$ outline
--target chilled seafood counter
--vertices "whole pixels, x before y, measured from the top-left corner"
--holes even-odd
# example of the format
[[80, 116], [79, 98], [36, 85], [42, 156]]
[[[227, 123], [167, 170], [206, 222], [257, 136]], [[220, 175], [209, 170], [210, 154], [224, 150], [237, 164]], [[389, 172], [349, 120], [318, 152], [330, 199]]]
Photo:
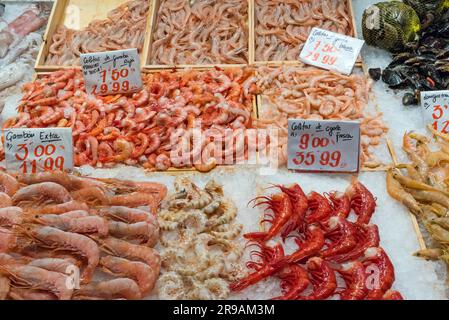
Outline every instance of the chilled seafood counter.
[[[0, 300], [405, 300], [448, 300], [447, 267], [449, 263], [449, 121], [448, 117], [449, 95], [449, 6], [446, 1], [312, 0], [291, 1], [241, 0], [59, 0], [51, 1], [0, 1], [0, 120], [3, 131], [0, 154]], [[356, 48], [357, 38], [365, 41], [360, 53]]]

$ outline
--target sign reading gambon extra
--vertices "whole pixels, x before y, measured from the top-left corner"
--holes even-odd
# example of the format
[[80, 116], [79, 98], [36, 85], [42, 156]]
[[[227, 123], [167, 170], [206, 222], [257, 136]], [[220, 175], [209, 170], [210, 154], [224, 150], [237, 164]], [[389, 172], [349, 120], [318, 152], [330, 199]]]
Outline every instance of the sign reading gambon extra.
[[360, 139], [360, 123], [351, 121], [300, 120], [288, 119], [288, 169], [303, 171], [318, 172], [359, 172]]
[[73, 168], [73, 153], [72, 128], [24, 128], [22, 129], [8, 129], [4, 130], [4, 145], [7, 171], [12, 172], [17, 172], [26, 174], [47, 171], [62, 171]]

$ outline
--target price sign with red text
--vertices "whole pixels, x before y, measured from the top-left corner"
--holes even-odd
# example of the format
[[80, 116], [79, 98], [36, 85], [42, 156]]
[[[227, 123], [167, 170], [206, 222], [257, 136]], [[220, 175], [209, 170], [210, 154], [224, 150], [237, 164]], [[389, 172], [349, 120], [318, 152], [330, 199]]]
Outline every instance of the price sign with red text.
[[430, 123], [434, 128], [434, 129], [443, 133], [449, 134], [449, 90], [444, 90], [442, 91], [435, 91], [421, 92], [421, 102], [424, 122], [426, 127]]
[[358, 172], [359, 168], [360, 138], [360, 123], [349, 121], [337, 121], [288, 119], [288, 169], [303, 171], [344, 172]]
[[105, 95], [121, 93], [130, 93], [135, 92], [142, 88], [142, 83], [140, 65], [140, 58], [137, 49], [122, 50], [82, 54], [80, 58], [87, 93], [94, 95]]
[[72, 128], [25, 128], [23, 129], [8, 129], [4, 130], [4, 145], [6, 161], [6, 168], [9, 172], [32, 173], [47, 171], [61, 171], [73, 168]]
[[347, 75], [351, 74], [356, 61], [365, 41], [359, 39], [340, 34], [317, 28], [313, 28], [306, 42], [300, 55], [300, 60], [305, 63], [318, 67], [330, 70], [334, 70]]

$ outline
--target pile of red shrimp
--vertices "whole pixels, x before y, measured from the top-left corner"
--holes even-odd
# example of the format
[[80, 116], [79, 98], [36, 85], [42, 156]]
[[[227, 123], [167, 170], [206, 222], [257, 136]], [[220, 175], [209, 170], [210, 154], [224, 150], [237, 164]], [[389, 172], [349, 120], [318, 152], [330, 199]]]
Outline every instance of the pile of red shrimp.
[[[387, 254], [379, 245], [380, 240], [377, 226], [369, 223], [376, 207], [375, 198], [363, 184], [355, 180], [345, 193], [332, 192], [324, 195], [314, 192], [306, 195], [298, 184], [287, 186], [277, 186], [281, 192], [270, 196], [255, 199], [255, 206], [263, 205], [267, 207], [263, 222], [269, 222], [270, 227], [264, 231], [247, 234], [243, 236], [253, 242], [261, 251], [252, 251], [251, 256], [253, 260], [248, 262], [247, 266], [252, 272], [244, 278], [231, 284], [231, 290], [240, 291], [269, 277], [279, 278], [283, 295], [273, 299], [284, 300], [322, 300], [337, 296], [344, 300], [403, 300], [401, 294], [391, 289], [395, 279], [394, 268]], [[281, 242], [271, 247], [268, 242], [279, 235], [284, 243], [290, 238], [294, 238], [298, 249], [287, 255]], [[341, 287], [340, 282], [345, 284], [340, 290], [336, 289]]]
[[261, 105], [259, 105], [259, 118], [255, 123], [256, 128], [279, 128], [279, 163], [286, 164], [287, 157], [288, 119], [335, 120], [353, 120], [361, 122], [361, 163], [367, 167], [375, 167], [380, 164], [373, 154], [371, 148], [380, 144], [382, 138], [388, 130], [383, 121], [380, 113], [374, 114], [368, 114], [366, 108], [369, 101], [370, 84], [366, 77], [355, 74], [347, 76], [334, 72], [301, 65], [302, 66], [262, 67], [257, 68], [258, 78], [257, 84], [261, 99]]
[[[215, 158], [227, 155], [234, 156], [240, 146], [236, 142], [219, 156], [215, 155], [214, 161], [203, 161], [202, 152], [209, 152], [209, 143], [218, 144], [212, 136], [202, 139], [200, 144], [194, 144], [194, 133], [196, 129], [213, 131], [213, 137], [224, 136], [226, 132], [241, 133], [252, 125], [252, 106], [255, 88], [255, 79], [252, 69], [220, 69], [202, 71], [193, 70], [156, 72], [143, 75], [144, 88], [136, 94], [104, 96], [91, 96], [86, 93], [81, 71], [71, 70], [61, 70], [39, 78], [35, 82], [24, 85], [24, 95], [19, 108], [19, 115], [5, 122], [4, 128], [37, 127], [69, 127], [73, 129], [74, 160], [76, 166], [89, 165], [100, 167], [111, 167], [118, 163], [130, 165], [142, 165], [145, 169], [166, 170], [172, 167], [181, 168], [196, 166], [199, 171], [208, 171], [221, 160]], [[226, 139], [235, 140], [235, 134], [222, 139], [226, 149]]]
[[[160, 203], [167, 193], [166, 186], [157, 183], [110, 180], [99, 180], [75, 176], [62, 172], [47, 172], [36, 174], [12, 176], [0, 170], [0, 181], [2, 188], [0, 194], [0, 300], [9, 299], [29, 300], [108, 299], [141, 299], [151, 292], [159, 276], [161, 265], [160, 254], [152, 247], [159, 241], [159, 225], [157, 218]], [[100, 271], [109, 274], [113, 279], [100, 282], [93, 281], [94, 273]]]
[[299, 55], [312, 29], [316, 27], [342, 34], [353, 36], [354, 31], [347, 0], [307, 0], [297, 1], [271, 0], [255, 0], [255, 6], [256, 22], [255, 26], [256, 44], [255, 55], [256, 61], [290, 61], [299, 59]]

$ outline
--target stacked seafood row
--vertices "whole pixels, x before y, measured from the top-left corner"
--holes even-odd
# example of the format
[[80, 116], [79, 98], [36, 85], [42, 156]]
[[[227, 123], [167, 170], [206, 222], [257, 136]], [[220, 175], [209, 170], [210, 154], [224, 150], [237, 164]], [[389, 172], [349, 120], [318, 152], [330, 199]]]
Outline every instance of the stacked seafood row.
[[[32, 5], [19, 16], [0, 31], [0, 111], [2, 110], [6, 101], [9, 96], [20, 93], [20, 84], [30, 81], [33, 73], [34, 63], [43, 40], [42, 38], [43, 28], [47, 21], [49, 10], [47, 4], [40, 4], [38, 5]], [[0, 22], [3, 22], [1, 8], [0, 6]]]
[[354, 32], [352, 19], [348, 5], [350, 1], [342, 0], [303, 0], [299, 1], [267, 0], [255, 0], [255, 7], [256, 18], [255, 27], [255, 57], [256, 61], [294, 61], [299, 59], [299, 55], [312, 29], [316, 27], [342, 34], [353, 36]]
[[137, 48], [140, 53], [143, 47], [150, 4], [149, 0], [134, 0], [125, 3], [107, 13], [107, 19], [103, 20], [93, 20], [85, 29], [79, 30], [69, 29], [63, 25], [59, 26], [51, 39], [51, 43], [48, 54], [45, 61], [45, 65], [72, 66], [79, 65], [80, 55], [86, 53]]
[[[110, 180], [101, 181], [57, 172], [14, 176], [1, 172], [0, 177], [2, 187], [0, 217], [0, 299], [141, 299], [151, 292], [159, 275], [161, 261], [158, 252], [152, 248], [157, 242], [159, 237], [159, 227], [156, 216], [159, 204], [166, 195], [166, 187], [160, 184], [147, 182], [139, 183], [126, 181]], [[93, 281], [93, 277], [100, 271], [114, 278], [104, 281]]]
[[[345, 194], [334, 192], [323, 195], [312, 191], [307, 197], [299, 185], [279, 186], [281, 192], [268, 197], [256, 198], [256, 205], [268, 205], [263, 221], [272, 223], [268, 231], [245, 234], [244, 237], [252, 241], [261, 251], [252, 251], [251, 256], [254, 260], [247, 263], [247, 267], [254, 271], [246, 277], [233, 283], [230, 288], [235, 291], [240, 291], [269, 277], [279, 277], [283, 295], [273, 299], [290, 300], [294, 299], [307, 300], [321, 300], [339, 295], [342, 300], [385, 299], [403, 299], [399, 292], [391, 290], [395, 278], [393, 266], [385, 251], [379, 245], [379, 235], [377, 226], [369, 223], [376, 207], [375, 200], [370, 191], [359, 182], [354, 181]], [[280, 242], [271, 247], [267, 242], [280, 235], [284, 244], [288, 238], [294, 238], [298, 249], [290, 254], [284, 254], [284, 246]], [[352, 208], [357, 217], [354, 222], [349, 219]], [[340, 286], [339, 277], [345, 284], [341, 290], [336, 289]]]
[[245, 248], [235, 241], [240, 236], [243, 226], [235, 222], [237, 214], [237, 208], [231, 200], [225, 197], [222, 187], [212, 180], [207, 183], [204, 189], [199, 188], [189, 180], [185, 178], [175, 181], [176, 193], [165, 202], [159, 215], [159, 221], [162, 232], [161, 237], [161, 243], [163, 248], [161, 252], [163, 272], [157, 283], [159, 298], [164, 299], [212, 300], [229, 298], [229, 283], [243, 277], [245, 270], [239, 262]]
[[259, 104], [259, 118], [255, 123], [256, 128], [279, 128], [280, 163], [287, 163], [288, 119], [339, 120], [350, 120], [361, 121], [361, 158], [363, 166], [372, 167], [378, 166], [379, 162], [373, 154], [371, 149], [381, 143], [381, 139], [388, 130], [384, 123], [380, 114], [370, 114], [365, 110], [369, 101], [370, 83], [363, 75], [355, 75], [347, 76], [334, 72], [301, 65], [302, 66], [262, 67], [257, 68], [258, 77], [257, 85], [261, 98], [261, 107]]
[[201, 0], [194, 1], [184, 0], [161, 0], [160, 6], [157, 13], [157, 19], [152, 41], [151, 64], [177, 65], [188, 64], [192, 65], [213, 64], [248, 64], [248, 2], [244, 0], [223, 0], [219, 1]]
[[[144, 87], [140, 92], [131, 95], [91, 96], [86, 93], [83, 76], [80, 71], [71, 69], [57, 71], [37, 79], [34, 83], [24, 84], [24, 96], [18, 109], [20, 115], [5, 122], [4, 128], [37, 127], [69, 127], [73, 129], [74, 160], [76, 166], [89, 165], [100, 167], [110, 167], [121, 162], [130, 165], [141, 165], [147, 169], [166, 170], [172, 167], [180, 168], [196, 166], [199, 171], [210, 171], [218, 162], [225, 163], [217, 154], [214, 161], [202, 163], [202, 159], [209, 159], [210, 143], [214, 149], [218, 142], [213, 137], [222, 136], [223, 146], [222, 157], [236, 158], [243, 146], [235, 142], [238, 136], [244, 134], [245, 129], [251, 127], [253, 94], [255, 78], [251, 69], [235, 69], [200, 71], [193, 70], [156, 72], [143, 75]], [[195, 129], [210, 130], [211, 136], [204, 137], [199, 146], [193, 144]]]
[[449, 136], [436, 131], [429, 125], [437, 144], [437, 149], [433, 148], [428, 137], [413, 132], [404, 134], [403, 148], [412, 163], [400, 167], [405, 169], [405, 173], [399, 169], [390, 170], [387, 174], [387, 189], [390, 196], [404, 204], [420, 221], [433, 241], [431, 244], [433, 248], [419, 251], [417, 255], [427, 259], [436, 260], [440, 259], [449, 265], [448, 245], [449, 241], [449, 187], [448, 189]]

